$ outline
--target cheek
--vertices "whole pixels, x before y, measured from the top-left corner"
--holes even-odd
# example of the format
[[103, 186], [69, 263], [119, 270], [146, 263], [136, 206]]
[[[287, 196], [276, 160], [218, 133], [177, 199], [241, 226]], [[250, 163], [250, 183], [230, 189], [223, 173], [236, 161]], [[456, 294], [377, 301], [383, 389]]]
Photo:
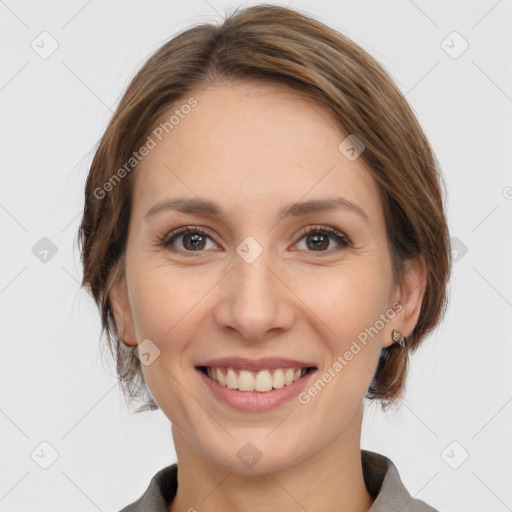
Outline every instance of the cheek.
[[331, 341], [331, 345], [342, 348], [366, 328], [372, 326], [387, 309], [389, 293], [391, 288], [391, 277], [389, 269], [368, 262], [364, 264], [359, 263], [351, 265], [347, 264], [341, 269], [326, 269], [306, 277], [303, 275], [296, 278], [295, 290], [307, 307], [304, 311], [310, 310], [309, 316], [313, 313], [326, 328], [326, 333]]
[[[212, 285], [200, 280], [194, 280], [192, 274], [187, 278], [165, 265], [153, 266], [149, 265], [144, 268], [139, 266], [139, 273], [133, 274], [131, 294], [137, 338], [139, 342], [148, 338], [158, 349], [158, 354], [150, 364], [141, 366], [144, 379], [160, 408], [166, 412], [172, 421], [178, 424], [182, 422], [192, 424], [194, 420], [187, 404], [188, 394], [184, 394], [179, 375], [183, 378], [184, 369], [181, 364], [186, 358], [187, 351], [194, 348], [194, 342], [198, 335], [198, 317], [201, 313], [201, 299]], [[168, 405], [172, 396], [172, 408]]]
[[193, 272], [184, 272], [174, 270], [167, 265], [148, 266], [139, 266], [139, 271], [135, 273], [130, 293], [134, 312], [135, 328], [138, 340], [149, 338], [157, 344], [161, 350], [175, 350], [192, 338], [198, 327], [196, 318], [201, 309], [201, 301], [204, 297], [206, 292], [214, 285], [215, 281], [212, 276], [195, 280]]

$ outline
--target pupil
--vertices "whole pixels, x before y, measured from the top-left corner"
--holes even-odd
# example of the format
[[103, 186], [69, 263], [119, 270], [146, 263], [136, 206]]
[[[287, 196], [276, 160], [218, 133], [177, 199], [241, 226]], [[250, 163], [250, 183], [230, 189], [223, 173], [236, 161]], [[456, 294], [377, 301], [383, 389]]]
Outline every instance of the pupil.
[[327, 248], [328, 244], [328, 239], [325, 235], [319, 234], [315, 234], [317, 235], [312, 235], [311, 238], [313, 240], [313, 244], [312, 247], [315, 248], [320, 248], [324, 249]]
[[[195, 235], [190, 235], [184, 238], [186, 242], [188, 240], [190, 244], [193, 248], [202, 248], [201, 242], [204, 244], [203, 236], [198, 234], [193, 234]], [[187, 246], [187, 243], [185, 242], [185, 246]]]

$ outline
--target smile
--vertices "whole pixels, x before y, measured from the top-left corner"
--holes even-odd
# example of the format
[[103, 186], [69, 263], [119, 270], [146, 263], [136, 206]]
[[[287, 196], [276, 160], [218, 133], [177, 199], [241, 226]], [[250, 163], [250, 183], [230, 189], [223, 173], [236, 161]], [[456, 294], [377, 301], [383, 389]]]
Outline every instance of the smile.
[[199, 368], [204, 373], [212, 380], [224, 387], [234, 390], [249, 392], [257, 392], [264, 393], [290, 385], [297, 381], [314, 369], [313, 367], [303, 368], [287, 368], [265, 369], [257, 371], [252, 371], [229, 367], [224, 367], [204, 366]]
[[284, 356], [263, 357], [256, 360], [238, 356], [231, 356], [199, 361], [194, 366], [200, 379], [207, 389], [210, 397], [214, 397], [217, 403], [221, 403], [231, 408], [250, 413], [260, 413], [292, 402], [307, 385], [317, 371], [319, 365], [311, 360], [292, 359]]

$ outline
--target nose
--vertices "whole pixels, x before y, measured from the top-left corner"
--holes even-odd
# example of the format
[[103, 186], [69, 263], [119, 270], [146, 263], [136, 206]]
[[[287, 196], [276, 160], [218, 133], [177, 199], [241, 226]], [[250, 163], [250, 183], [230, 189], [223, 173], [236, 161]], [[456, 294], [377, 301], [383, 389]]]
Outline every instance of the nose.
[[255, 261], [249, 263], [237, 254], [233, 255], [233, 267], [226, 277], [221, 298], [215, 309], [215, 317], [218, 327], [222, 330], [237, 331], [240, 337], [248, 341], [257, 342], [266, 341], [290, 329], [294, 322], [293, 293], [286, 285], [285, 280], [279, 271], [279, 265], [274, 264], [264, 251]]

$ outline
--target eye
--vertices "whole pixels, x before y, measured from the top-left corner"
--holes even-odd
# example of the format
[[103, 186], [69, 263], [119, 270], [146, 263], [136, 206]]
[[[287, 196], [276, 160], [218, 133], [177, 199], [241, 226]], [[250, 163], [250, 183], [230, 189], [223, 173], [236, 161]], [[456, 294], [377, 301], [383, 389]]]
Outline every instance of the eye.
[[[206, 231], [199, 227], [185, 226], [169, 232], [161, 241], [159, 245], [170, 250], [192, 252], [200, 252], [204, 249], [213, 248], [211, 247], [207, 247], [208, 240], [213, 241]], [[177, 245], [177, 248], [175, 243], [180, 240]]]
[[[161, 246], [169, 250], [177, 252], [202, 252], [206, 249], [215, 249], [217, 245], [207, 231], [199, 227], [189, 226], [184, 226], [167, 233], [159, 242]], [[334, 228], [327, 226], [316, 225], [303, 228], [299, 242], [305, 240], [305, 248], [298, 248], [311, 252], [330, 252], [332, 241], [341, 248], [349, 247], [352, 245], [349, 239], [341, 232]], [[209, 241], [215, 246], [212, 247], [207, 246]]]
[[348, 238], [342, 233], [336, 229], [326, 226], [318, 226], [309, 226], [303, 229], [301, 233], [303, 235], [299, 241], [305, 240], [305, 250], [309, 250], [311, 252], [326, 252], [333, 240], [337, 244], [342, 248], [349, 247], [352, 245]]

